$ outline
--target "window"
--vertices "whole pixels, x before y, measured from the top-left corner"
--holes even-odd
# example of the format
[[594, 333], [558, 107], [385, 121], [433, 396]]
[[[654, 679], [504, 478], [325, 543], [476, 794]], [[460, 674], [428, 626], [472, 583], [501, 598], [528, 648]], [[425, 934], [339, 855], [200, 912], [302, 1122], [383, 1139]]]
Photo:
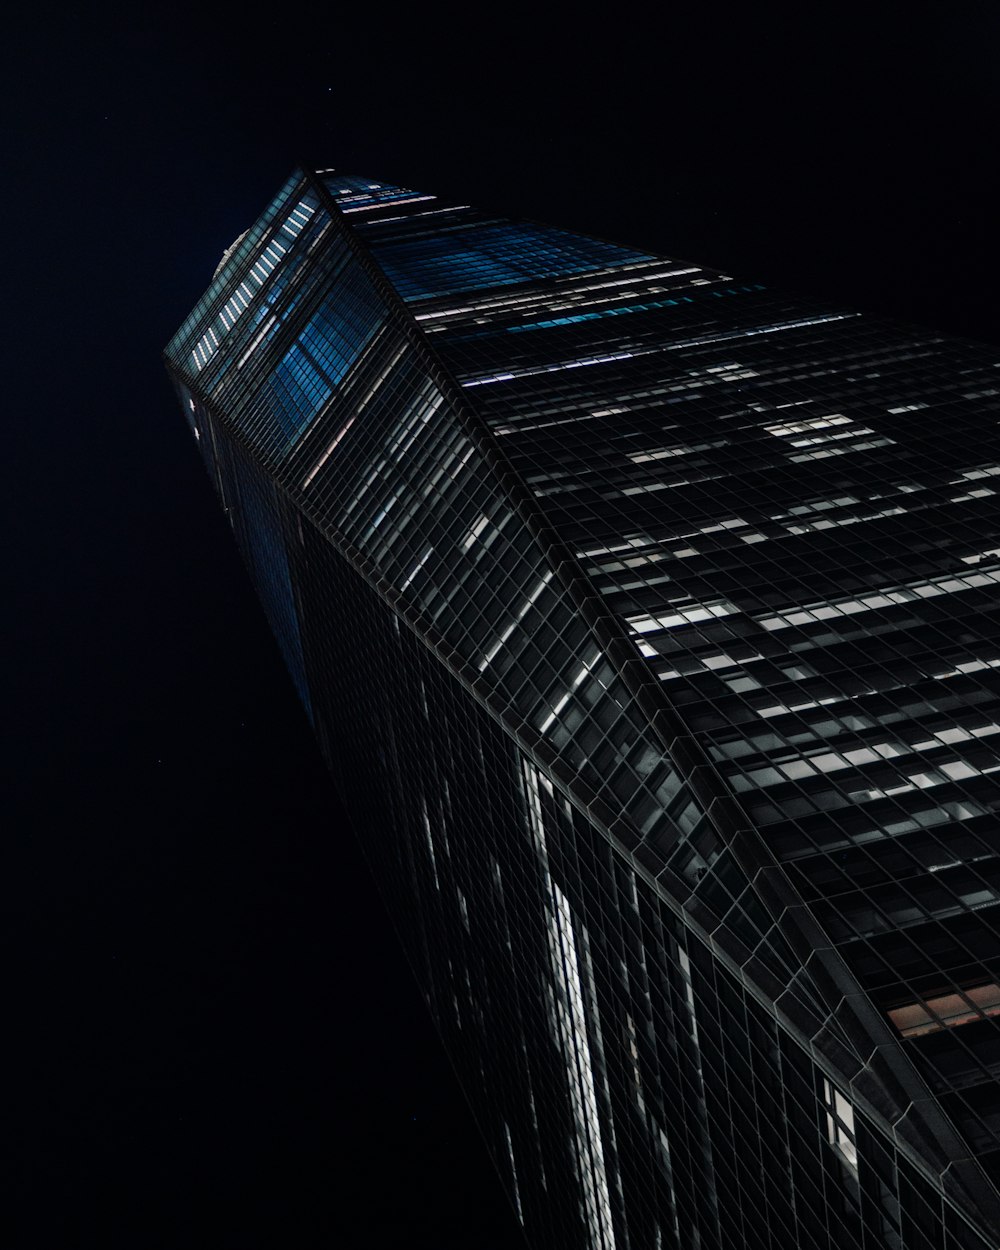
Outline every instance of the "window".
[[1000, 985], [990, 983], [952, 993], [914, 1002], [891, 1009], [888, 1013], [890, 1019], [903, 1037], [912, 1037], [946, 1028], [952, 1028], [990, 1016], [1000, 1015]]
[[846, 1164], [856, 1173], [858, 1164], [853, 1106], [825, 1077], [822, 1082], [823, 1090], [823, 1099], [826, 1116], [828, 1141], [838, 1152]]

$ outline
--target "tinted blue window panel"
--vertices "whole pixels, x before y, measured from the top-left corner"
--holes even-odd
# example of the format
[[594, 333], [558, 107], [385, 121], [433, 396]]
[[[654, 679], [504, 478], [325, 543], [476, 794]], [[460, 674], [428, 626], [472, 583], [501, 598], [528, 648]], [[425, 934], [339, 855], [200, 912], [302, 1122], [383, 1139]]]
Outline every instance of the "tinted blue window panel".
[[279, 403], [274, 412], [284, 433], [293, 439], [309, 422], [332, 392], [333, 386], [326, 381], [306, 352], [297, 343], [289, 351], [275, 370], [274, 376], [276, 393]]
[[338, 301], [323, 306], [303, 331], [299, 340], [322, 365], [323, 371], [332, 384], [338, 384], [383, 321], [383, 309], [374, 291], [361, 288], [353, 291], [338, 289]]
[[[357, 176], [336, 176], [323, 179], [327, 187], [334, 195], [341, 196], [347, 195], [358, 196], [371, 201], [411, 196], [414, 192], [392, 184]], [[377, 196], [366, 196], [366, 192], [378, 192]], [[352, 199], [352, 203], [360, 202]]]
[[649, 255], [602, 241], [527, 223], [510, 223], [450, 232], [443, 236], [375, 245], [374, 250], [386, 274], [406, 300], [411, 300], [561, 276], [651, 259]]
[[273, 411], [288, 449], [310, 424], [382, 323], [384, 313], [376, 293], [367, 286], [337, 286], [336, 299], [319, 308], [274, 370], [271, 383], [275, 403]]

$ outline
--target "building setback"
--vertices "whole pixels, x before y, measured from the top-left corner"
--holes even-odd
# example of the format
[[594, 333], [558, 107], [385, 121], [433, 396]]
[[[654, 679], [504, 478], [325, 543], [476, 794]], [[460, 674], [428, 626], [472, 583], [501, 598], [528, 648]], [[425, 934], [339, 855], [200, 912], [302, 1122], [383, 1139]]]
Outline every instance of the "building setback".
[[754, 1250], [988, 1250], [1000, 1243], [1000, 783], [1000, 353], [600, 240], [489, 214], [373, 180], [299, 170], [223, 259], [208, 290], [166, 350], [168, 368], [277, 639], [528, 1240], [539, 1248]]

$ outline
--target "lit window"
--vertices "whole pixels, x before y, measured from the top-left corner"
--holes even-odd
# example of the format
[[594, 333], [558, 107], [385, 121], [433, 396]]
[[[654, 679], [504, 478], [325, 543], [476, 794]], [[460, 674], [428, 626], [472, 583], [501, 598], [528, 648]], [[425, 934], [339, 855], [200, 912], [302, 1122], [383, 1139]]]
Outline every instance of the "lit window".
[[823, 1099], [826, 1115], [828, 1141], [839, 1153], [848, 1166], [856, 1172], [858, 1165], [853, 1105], [829, 1081], [823, 1078]]
[[989, 983], [964, 990], [911, 1003], [892, 1009], [887, 1014], [903, 1037], [912, 1037], [946, 1028], [952, 1028], [988, 1017], [1000, 1015], [1000, 985]]
[[466, 535], [462, 543], [462, 550], [467, 551], [475, 542], [480, 536], [489, 523], [489, 519], [486, 514], [482, 514]]

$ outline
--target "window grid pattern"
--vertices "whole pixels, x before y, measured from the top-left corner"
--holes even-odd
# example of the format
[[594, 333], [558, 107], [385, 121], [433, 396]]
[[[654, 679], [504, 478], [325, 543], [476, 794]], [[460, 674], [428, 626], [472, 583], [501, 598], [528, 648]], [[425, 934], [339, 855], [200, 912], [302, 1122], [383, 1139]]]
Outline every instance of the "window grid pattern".
[[[994, 831], [1000, 797], [1000, 497], [991, 483], [1000, 473], [1000, 361], [991, 350], [782, 296], [702, 270], [678, 274], [667, 306], [661, 259], [652, 279], [634, 266], [621, 287], [571, 275], [541, 291], [481, 291], [474, 301], [426, 300], [414, 306], [417, 318], [606, 604], [621, 620], [642, 657], [775, 857], [788, 862], [795, 885], [884, 1016], [901, 1004], [949, 992], [968, 994], [996, 980], [1000, 851]], [[993, 1024], [910, 1047], [920, 1071], [942, 1089], [954, 1067], [976, 1088], [944, 1104], [980, 1150], [1000, 1148], [1000, 1124], [986, 1106], [997, 1075]], [[685, 843], [672, 854], [687, 876], [712, 868]], [[404, 226], [372, 223], [365, 227], [376, 255]]]
[[[996, 364], [987, 351], [791, 299], [709, 270], [522, 223], [509, 223], [386, 184], [337, 177], [335, 214], [308, 179], [293, 178], [258, 223], [227, 254], [208, 292], [166, 352], [188, 418], [328, 755], [356, 758], [344, 786], [409, 923], [427, 996], [483, 1114], [503, 1089], [523, 1102], [491, 1123], [524, 1220], [563, 1245], [567, 1235], [539, 1210], [562, 1185], [561, 1212], [583, 1222], [568, 1244], [701, 1245], [980, 1246], [955, 1209], [989, 1221], [1000, 1146], [995, 1022], [985, 1008], [898, 1041], [914, 1068], [889, 1070], [872, 1046], [900, 1036], [892, 1013], [957, 995], [969, 1003], [998, 980], [991, 832], [994, 571], [1000, 571], [1000, 518], [993, 509]], [[533, 931], [532, 975], [551, 984], [511, 1027], [524, 1057], [481, 1084], [500, 934], [471, 950], [440, 910], [448, 894], [466, 939], [477, 932], [477, 903], [534, 873], [536, 901], [503, 930], [507, 952]], [[467, 822], [488, 800], [532, 830], [524, 768], [534, 769], [547, 846], [590, 857], [585, 871], [553, 860], [554, 930], [539, 929], [538, 854], [510, 846], [509, 820], [486, 861]], [[649, 1008], [610, 991], [617, 959], [664, 967], [658, 989], [674, 1023], [653, 1048], [683, 1061], [656, 1116], [642, 1038]], [[858, 1116], [856, 1184], [831, 1159], [823, 1098], [835, 1071]], [[479, 755], [461, 775], [430, 761], [471, 716]], [[595, 634], [567, 589], [566, 553], [616, 629]], [[621, 875], [660, 917], [626, 937]], [[384, 295], [344, 223], [410, 301], [409, 320]], [[733, 1149], [784, 1155], [776, 1186]], [[552, 1005], [553, 933], [575, 970]], [[658, 1169], [654, 1198], [634, 1178], [638, 1154]], [[526, 522], [520, 491], [530, 494], [551, 538]], [[343, 620], [371, 598], [368, 637]], [[345, 706], [367, 709], [345, 739], [337, 724]], [[631, 953], [611, 955], [609, 923]], [[577, 1078], [566, 1088], [570, 1044]]]
[[[646, 1248], [722, 1250], [731, 1246], [847, 1250], [883, 1245], [918, 1250], [987, 1250], [901, 1154], [855, 1109], [859, 1175], [851, 1185], [842, 1155], [829, 1144], [824, 1076], [643, 878], [633, 870], [447, 672], [310, 526], [294, 541], [311, 664], [337, 674], [317, 712], [317, 726], [449, 1052], [454, 1058], [502, 1177], [510, 1178], [509, 1154], [517, 1159], [517, 1198], [531, 1244], [562, 1246], [600, 1245], [600, 1222], [578, 1177], [592, 1162], [589, 1132], [581, 1135], [574, 1113], [557, 998], [566, 992], [563, 970], [553, 971], [550, 905], [565, 899], [580, 966], [585, 934], [594, 998], [584, 997], [584, 1030], [593, 1057], [600, 1036], [602, 1063], [594, 1066], [594, 1090], [614, 1244]], [[364, 705], [368, 714], [345, 724], [342, 708]]]

